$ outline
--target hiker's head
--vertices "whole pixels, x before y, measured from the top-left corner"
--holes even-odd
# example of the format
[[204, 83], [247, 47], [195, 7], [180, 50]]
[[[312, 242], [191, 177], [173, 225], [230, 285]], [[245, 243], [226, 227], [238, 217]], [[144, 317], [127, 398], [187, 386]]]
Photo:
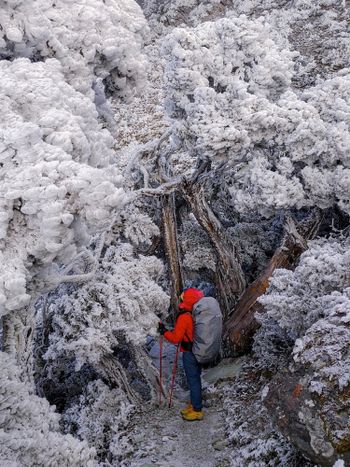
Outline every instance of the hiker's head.
[[194, 304], [204, 297], [204, 293], [198, 289], [194, 288], [189, 288], [184, 291], [180, 296], [181, 301], [179, 305], [179, 309], [185, 311], [192, 311]]

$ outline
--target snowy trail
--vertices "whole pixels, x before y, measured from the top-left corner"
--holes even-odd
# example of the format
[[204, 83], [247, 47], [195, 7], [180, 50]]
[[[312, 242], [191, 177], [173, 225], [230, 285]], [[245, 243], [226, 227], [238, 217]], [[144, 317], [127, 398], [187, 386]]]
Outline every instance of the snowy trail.
[[[131, 460], [131, 466], [140, 467], [192, 467], [199, 466], [216, 467], [228, 465], [221, 459], [220, 449], [224, 433], [224, 425], [222, 419], [222, 407], [215, 405], [205, 409], [205, 419], [199, 422], [185, 422], [178, 411], [184, 406], [177, 400], [174, 407], [158, 409], [149, 414], [148, 420], [139, 434], [139, 443], [138, 459]], [[147, 431], [147, 438], [144, 436]]]
[[199, 466], [216, 467], [228, 465], [221, 457], [220, 450], [224, 445], [224, 428], [222, 408], [218, 403], [204, 408], [205, 418], [198, 422], [185, 422], [178, 411], [185, 406], [176, 400], [174, 406], [170, 409], [166, 407], [157, 409], [143, 415], [147, 420], [142, 429], [136, 431], [134, 440], [139, 443], [137, 457], [129, 462], [131, 467], [195, 467]]
[[216, 367], [203, 372], [203, 386], [207, 388], [203, 390], [203, 409], [205, 416], [202, 421], [190, 422], [184, 421], [179, 412], [186, 404], [188, 393], [177, 389], [176, 396], [172, 409], [165, 406], [140, 413], [134, 427], [133, 440], [137, 447], [133, 457], [128, 465], [132, 467], [225, 467], [230, 465], [228, 460], [225, 456], [226, 448], [225, 431], [225, 415], [219, 395], [219, 391], [212, 391], [206, 386], [219, 381], [223, 384], [227, 384], [227, 380], [239, 375], [244, 359], [224, 360]]

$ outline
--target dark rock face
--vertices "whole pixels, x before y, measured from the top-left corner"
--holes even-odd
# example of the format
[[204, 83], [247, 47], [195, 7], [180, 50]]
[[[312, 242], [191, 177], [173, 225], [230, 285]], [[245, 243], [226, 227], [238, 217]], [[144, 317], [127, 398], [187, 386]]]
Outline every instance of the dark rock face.
[[350, 466], [350, 386], [340, 391], [335, 382], [329, 381], [327, 387], [323, 389], [321, 396], [309, 390], [309, 384], [312, 379], [312, 370], [300, 368], [293, 372], [286, 369], [284, 373], [280, 373], [271, 381], [268, 394], [264, 402], [272, 417], [276, 428], [309, 459], [321, 466], [333, 466], [337, 459], [342, 459], [346, 466]]

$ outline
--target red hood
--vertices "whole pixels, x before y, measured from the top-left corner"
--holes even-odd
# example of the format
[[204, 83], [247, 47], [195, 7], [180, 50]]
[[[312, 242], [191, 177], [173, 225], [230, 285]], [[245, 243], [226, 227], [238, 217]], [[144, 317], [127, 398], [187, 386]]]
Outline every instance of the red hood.
[[194, 288], [189, 288], [184, 291], [183, 297], [183, 301], [179, 304], [179, 308], [182, 310], [189, 311], [191, 312], [195, 303], [196, 303], [204, 297], [204, 293], [198, 289]]

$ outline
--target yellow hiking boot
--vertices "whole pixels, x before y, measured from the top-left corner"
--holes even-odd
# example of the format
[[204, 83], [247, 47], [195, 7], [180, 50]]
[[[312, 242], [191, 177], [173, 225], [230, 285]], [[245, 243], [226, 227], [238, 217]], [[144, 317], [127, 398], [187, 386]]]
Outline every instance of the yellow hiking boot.
[[183, 415], [182, 416], [184, 420], [189, 421], [202, 420], [204, 416], [204, 413], [201, 411], [196, 411], [192, 409]]
[[192, 404], [188, 404], [187, 407], [181, 410], [180, 411], [181, 415], [185, 415], [186, 414], [190, 411], [194, 409], [193, 408]]

